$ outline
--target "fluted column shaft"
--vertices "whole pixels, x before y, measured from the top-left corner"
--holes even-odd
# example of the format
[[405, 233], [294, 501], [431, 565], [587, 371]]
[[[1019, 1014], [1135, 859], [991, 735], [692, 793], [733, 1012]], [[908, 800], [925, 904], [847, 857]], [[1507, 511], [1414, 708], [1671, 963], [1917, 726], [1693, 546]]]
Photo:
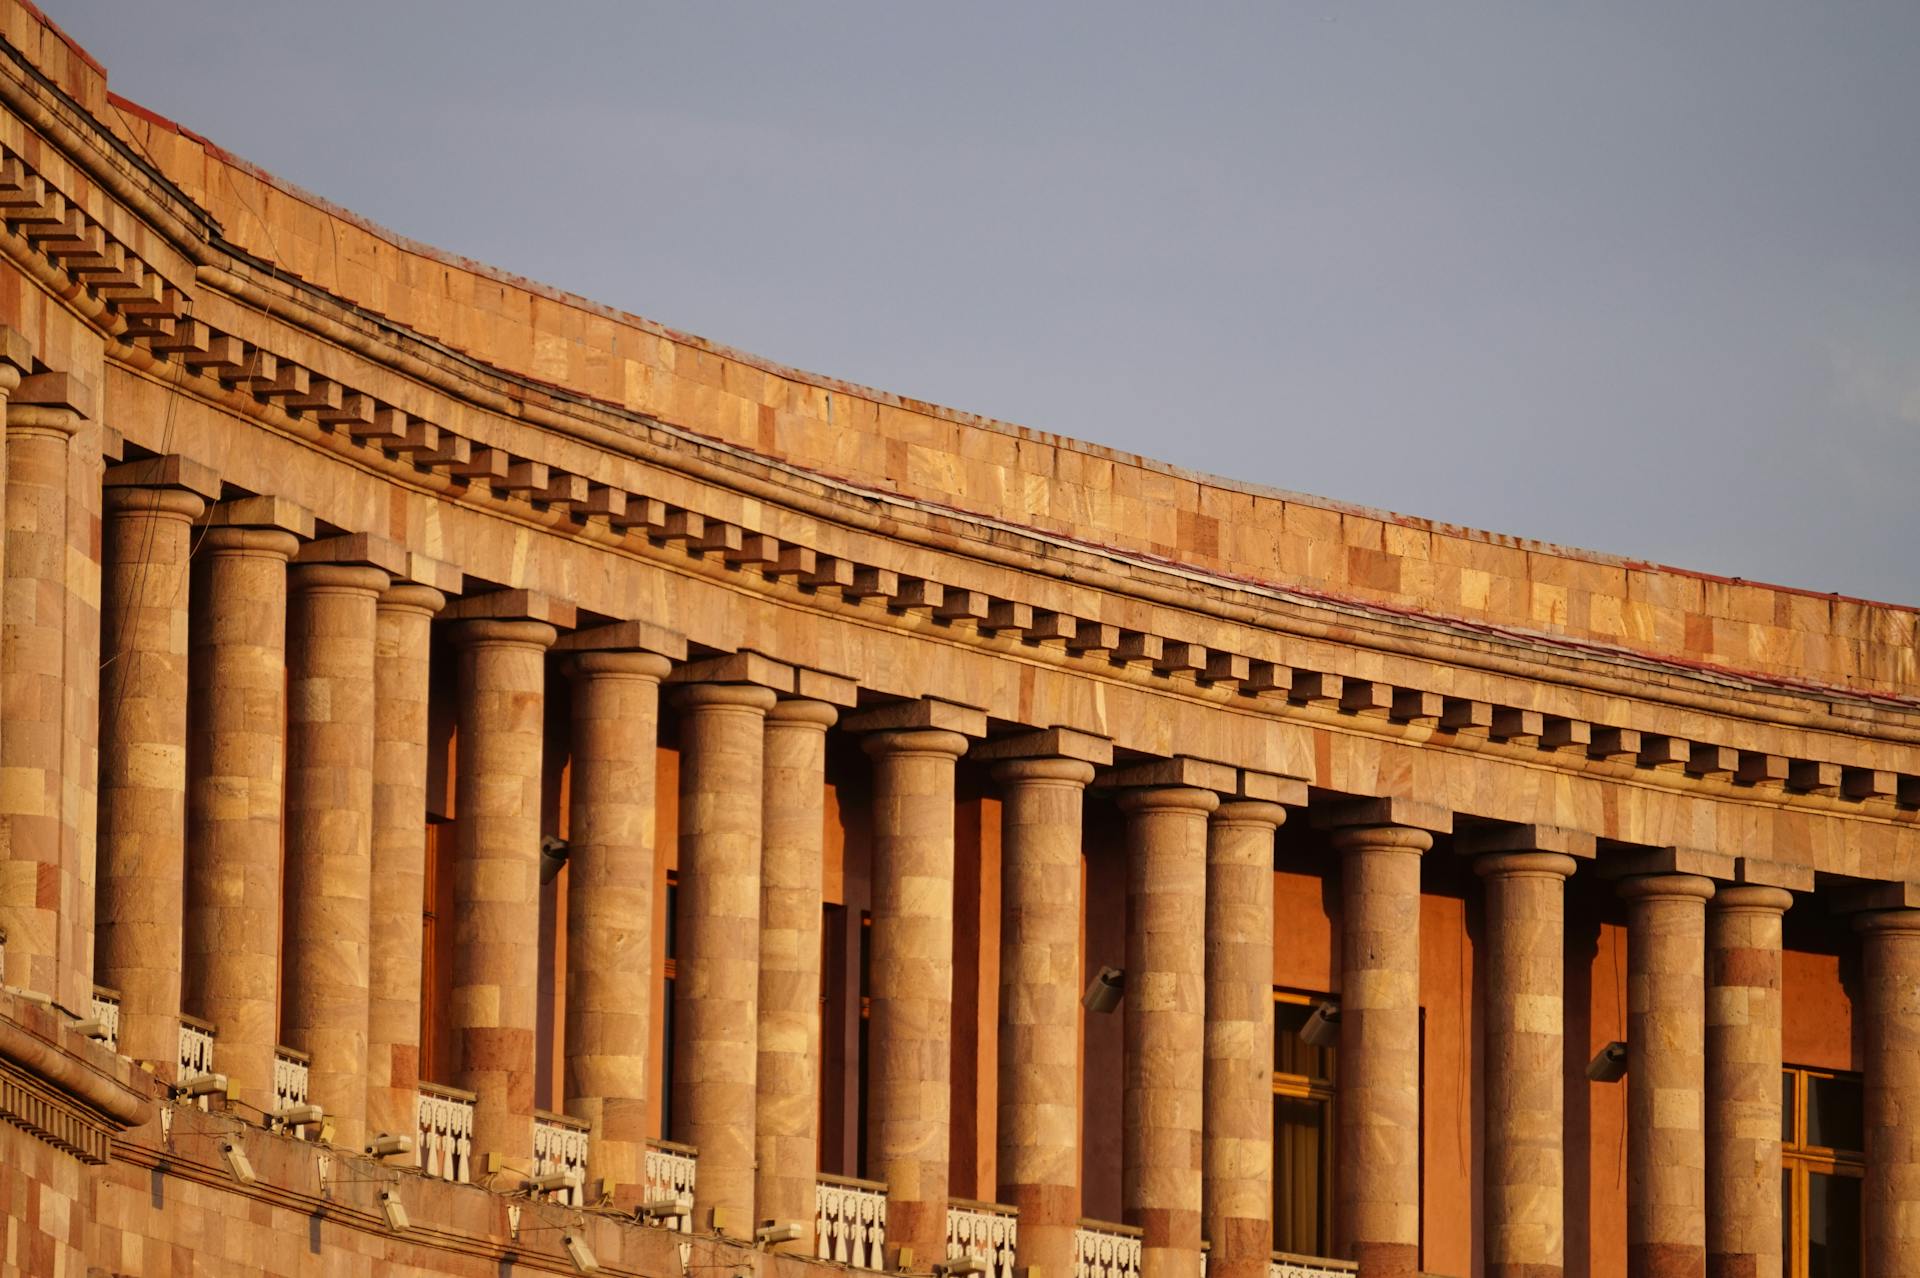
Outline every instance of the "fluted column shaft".
[[189, 570], [192, 522], [205, 509], [201, 498], [183, 490], [128, 487], [108, 491], [102, 602], [106, 650], [102, 669], [98, 951], [99, 980], [121, 992], [119, 1050], [137, 1060], [151, 1061], [162, 1078], [173, 1078], [178, 1060], [184, 899]]
[[376, 635], [378, 598], [390, 583], [386, 572], [368, 567], [316, 563], [292, 569], [289, 632], [289, 731], [287, 807], [285, 1003], [281, 1020], [288, 1044], [310, 1055], [309, 1097], [335, 1119], [336, 1139], [350, 1147], [363, 1143], [371, 972], [371, 839], [374, 793]]
[[464, 620], [452, 629], [458, 648], [458, 683], [454, 972], [450, 1000], [451, 1043], [457, 1085], [476, 1094], [474, 1150], [497, 1153], [516, 1164], [530, 1167], [538, 991], [539, 871], [546, 651], [557, 637], [554, 628], [540, 621]]
[[1203, 1225], [1210, 1247], [1209, 1278], [1266, 1278], [1272, 1248], [1274, 1011], [1272, 994], [1274, 963], [1274, 833], [1287, 817], [1283, 806], [1260, 802], [1222, 803], [1209, 821], [1206, 876], [1206, 991]]
[[1550, 852], [1524, 851], [1479, 855], [1472, 865], [1485, 883], [1485, 1118], [1484, 1209], [1487, 1278], [1554, 1278], [1564, 1270], [1564, 949], [1565, 881], [1576, 867], [1572, 857]]
[[930, 729], [877, 732], [862, 741], [874, 764], [869, 1020], [868, 1176], [888, 1184], [887, 1241], [912, 1248], [916, 1270], [943, 1259], [949, 1176], [952, 983], [953, 979], [954, 763], [967, 747], [966, 738], [954, 732]]
[[1920, 1272], [1920, 1126], [1913, 1109], [1920, 1094], [1920, 910], [1904, 909], [1860, 915], [1854, 923], [1862, 935], [1864, 998], [1857, 1012], [1864, 1018], [1864, 1116], [1866, 1169], [1862, 1209], [1867, 1278], [1900, 1278]]
[[1119, 803], [1126, 815], [1127, 903], [1122, 1199], [1126, 1222], [1142, 1229], [1142, 1278], [1198, 1278], [1200, 1262], [1205, 1018], [1205, 962], [1207, 817], [1219, 804], [1214, 793], [1191, 787], [1126, 790]]
[[218, 1066], [229, 1078], [232, 1095], [262, 1110], [273, 1110], [274, 1050], [278, 1035], [283, 778], [286, 737], [287, 561], [299, 545], [292, 534], [276, 530], [218, 526], [202, 533], [200, 589], [194, 602], [190, 643], [190, 726], [198, 747], [188, 792], [183, 992], [184, 1010], [218, 1026]]
[[585, 652], [569, 658], [567, 668], [572, 688], [565, 1046], [566, 1112], [591, 1124], [589, 1173], [635, 1192], [643, 1185], [648, 1118], [650, 1015], [656, 975], [652, 961], [659, 683], [670, 667], [665, 657], [639, 652]]
[[800, 1223], [804, 1235], [794, 1249], [811, 1254], [819, 1132], [819, 1076], [826, 732], [839, 717], [833, 706], [813, 701], [786, 701], [772, 708], [766, 720], [756, 1093], [757, 1209], [760, 1218]]
[[1002, 901], [997, 1162], [1000, 1200], [1019, 1209], [1018, 1263], [1033, 1273], [1071, 1275], [1074, 1266], [1076, 1224], [1080, 1214], [1080, 1110], [1078, 1073], [1083, 792], [1095, 773], [1089, 763], [1065, 758], [1029, 758], [999, 763], [992, 773], [1001, 786], [1001, 897]]
[[[0, 610], [4, 615], [4, 676], [0, 680], [0, 759], [7, 781], [0, 789], [0, 832], [7, 860], [0, 867], [0, 904], [7, 933], [5, 983], [54, 995], [60, 982], [61, 903], [70, 898], [77, 871], [63, 855], [67, 579], [69, 443], [80, 419], [61, 409], [19, 405], [6, 407], [4, 582]], [[85, 927], [84, 919], [65, 919], [68, 927]]]
[[415, 1122], [420, 1069], [423, 961], [431, 624], [446, 599], [439, 590], [403, 582], [390, 587], [377, 601], [374, 682], [375, 723], [373, 804], [370, 851], [374, 889], [369, 912], [371, 974], [368, 1016], [367, 1130], [371, 1134], [412, 1132]]
[[1782, 914], [1792, 903], [1791, 893], [1771, 886], [1736, 886], [1718, 888], [1707, 910], [1706, 1072], [1707, 1272], [1710, 1278], [1781, 1278], [1781, 1226]]
[[1696, 1277], [1704, 1272], [1706, 1232], [1705, 1217], [1704, 1047], [1705, 1015], [1705, 903], [1714, 894], [1713, 882], [1695, 875], [1665, 874], [1626, 879], [1619, 890], [1628, 903], [1628, 1261], [1631, 1278]]
[[1337, 1188], [1343, 1231], [1362, 1278], [1405, 1278], [1416, 1273], [1419, 1247], [1420, 1085], [1419, 957], [1420, 857], [1432, 844], [1428, 832], [1398, 825], [1337, 829], [1331, 843], [1342, 854], [1341, 982]]
[[758, 965], [765, 716], [776, 700], [771, 690], [745, 685], [700, 684], [679, 693], [682, 750], [675, 998], [673, 1104], [677, 1140], [699, 1147], [700, 1172], [695, 1189], [695, 1219], [704, 1225], [710, 1209], [722, 1208], [744, 1229], [754, 1218]]

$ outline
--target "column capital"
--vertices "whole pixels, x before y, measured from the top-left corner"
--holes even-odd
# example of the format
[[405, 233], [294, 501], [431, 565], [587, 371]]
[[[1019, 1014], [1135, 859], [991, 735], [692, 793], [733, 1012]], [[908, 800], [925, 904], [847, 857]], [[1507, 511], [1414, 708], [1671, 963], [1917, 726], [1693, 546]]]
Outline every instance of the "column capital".
[[468, 647], [483, 647], [492, 646], [537, 648], [543, 651], [551, 647], [558, 633], [553, 626], [544, 622], [527, 620], [477, 618], [457, 621], [450, 629], [450, 636], [456, 644]]
[[861, 743], [868, 755], [876, 757], [927, 756], [956, 759], [967, 752], [968, 739], [959, 733], [942, 729], [909, 729], [905, 730], [871, 732], [864, 736]]
[[8, 406], [8, 425], [13, 427], [15, 410], [27, 410], [22, 417], [33, 418], [18, 423], [24, 425], [43, 425], [72, 434], [81, 421], [94, 419], [97, 415], [97, 396], [94, 387], [67, 373], [24, 374], [25, 370], [10, 396]]
[[1433, 838], [1429, 830], [1401, 825], [1355, 825], [1336, 828], [1331, 833], [1330, 844], [1336, 850], [1342, 852], [1372, 851], [1403, 852], [1418, 856], [1431, 849]]
[[33, 360], [33, 343], [26, 334], [10, 326], [0, 325], [0, 382], [9, 391], [18, 386], [22, 378], [30, 373]]
[[1851, 919], [1854, 930], [1866, 933], [1920, 933], [1920, 909], [1893, 909], [1859, 913]]
[[299, 541], [294, 534], [277, 529], [245, 527], [210, 527], [202, 533], [199, 543], [201, 550], [209, 556], [232, 555], [290, 560], [298, 549]]
[[1445, 807], [1396, 796], [1344, 800], [1310, 806], [1308, 816], [1313, 828], [1336, 831], [1352, 827], [1405, 828], [1435, 834], [1451, 834], [1453, 829], [1452, 811]]
[[819, 701], [804, 699], [790, 699], [781, 701], [770, 710], [767, 717], [769, 723], [799, 728], [813, 728], [823, 732], [834, 725], [839, 720], [839, 710], [833, 705]]
[[1554, 853], [1585, 860], [1594, 858], [1597, 840], [1592, 834], [1562, 827], [1533, 824], [1496, 823], [1473, 826], [1456, 831], [1452, 846], [1457, 853], [1473, 856], [1506, 853]]
[[1483, 853], [1472, 858], [1472, 867], [1475, 873], [1484, 878], [1548, 878], [1563, 880], [1572, 875], [1578, 864], [1572, 856], [1556, 852], [1536, 852], [1520, 851]]
[[1793, 906], [1793, 895], [1785, 889], [1771, 886], [1742, 884], [1718, 887], [1709, 905], [1717, 913], [1781, 914]]
[[793, 693], [796, 684], [794, 667], [753, 652], [739, 652], [695, 659], [677, 666], [668, 677], [668, 683], [692, 685], [750, 685], [772, 693]]
[[208, 502], [216, 501], [221, 493], [221, 480], [218, 471], [183, 455], [171, 454], [119, 463], [106, 469], [102, 481], [106, 489], [156, 489], [181, 491], [194, 494]]
[[1044, 782], [1083, 788], [1092, 781], [1095, 773], [1091, 764], [1080, 759], [1057, 757], [1029, 757], [1008, 759], [995, 764], [991, 770], [992, 777], [999, 782]]
[[569, 676], [578, 677], [606, 676], [645, 679], [658, 683], [666, 677], [672, 668], [666, 657], [650, 652], [627, 650], [599, 650], [595, 651], [570, 651], [564, 660], [563, 669]]
[[1254, 800], [1230, 800], [1220, 804], [1211, 817], [1211, 824], [1219, 828], [1242, 827], [1274, 830], [1284, 824], [1287, 818], [1287, 809], [1280, 804]]
[[1052, 759], [1081, 761], [1093, 765], [1111, 764], [1112, 744], [1110, 739], [1063, 726], [1054, 726], [1042, 730], [1025, 732], [981, 742], [971, 751], [974, 758], [984, 760]]
[[447, 604], [446, 595], [438, 589], [410, 581], [395, 581], [383, 592], [378, 601], [378, 608], [384, 612], [417, 614], [431, 618], [441, 612]]
[[1213, 813], [1219, 807], [1219, 796], [1214, 790], [1187, 786], [1165, 786], [1126, 789], [1119, 795], [1118, 805], [1123, 812], [1132, 813], [1159, 811], [1190, 811], [1205, 815]]
[[284, 532], [304, 541], [314, 537], [315, 523], [313, 514], [306, 508], [283, 498], [268, 496], [251, 496], [228, 501], [218, 501], [209, 506], [202, 522], [210, 530], [228, 528], [247, 530], [275, 530]]
[[200, 495], [183, 489], [156, 487], [122, 487], [106, 489], [104, 504], [106, 510], [115, 513], [144, 513], [168, 517], [190, 522], [198, 518], [204, 510], [206, 504]]
[[671, 662], [682, 662], [686, 660], [687, 643], [683, 634], [643, 620], [628, 620], [576, 630], [560, 638], [555, 645], [556, 652], [621, 652], [654, 654]]
[[892, 732], [916, 729], [929, 729], [974, 738], [984, 737], [986, 730], [986, 715], [984, 710], [930, 697], [912, 701], [902, 701], [864, 710], [849, 716], [842, 725], [852, 732]]
[[680, 685], [673, 697], [674, 704], [680, 709], [735, 709], [751, 712], [762, 717], [776, 704], [777, 697], [774, 691], [765, 687], [744, 683], [696, 683]]
[[1699, 875], [1680, 873], [1658, 873], [1626, 877], [1618, 882], [1616, 890], [1621, 897], [1630, 901], [1643, 900], [1674, 900], [1697, 899], [1703, 902], [1714, 896], [1716, 888], [1714, 881]]
[[307, 542], [296, 555], [296, 564], [304, 566], [328, 565], [375, 568], [390, 578], [405, 577], [408, 565], [407, 552], [396, 543], [373, 534], [358, 533], [329, 537]]
[[535, 591], [523, 589], [506, 589], [465, 596], [449, 603], [442, 615], [445, 621], [489, 621], [542, 623], [554, 635], [546, 641], [550, 645], [557, 637], [557, 631], [574, 629], [578, 611], [573, 604]]
[[358, 564], [300, 563], [297, 554], [289, 575], [289, 590], [294, 593], [355, 593], [377, 596], [389, 587], [391, 579], [388, 573], [379, 568]]

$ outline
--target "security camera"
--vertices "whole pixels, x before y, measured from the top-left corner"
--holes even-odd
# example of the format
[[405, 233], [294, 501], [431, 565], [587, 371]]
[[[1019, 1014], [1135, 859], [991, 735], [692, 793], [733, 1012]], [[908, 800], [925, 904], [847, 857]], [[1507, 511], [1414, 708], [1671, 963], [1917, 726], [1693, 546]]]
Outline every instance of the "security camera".
[[970, 1276], [986, 1275], [987, 1270], [985, 1263], [976, 1257], [965, 1255], [934, 1266], [934, 1272], [947, 1278], [964, 1278]]
[[194, 1098], [214, 1094], [226, 1095], [229, 1090], [228, 1078], [223, 1074], [207, 1072], [190, 1075], [180, 1079], [173, 1089], [174, 1098]]
[[320, 1106], [308, 1103], [302, 1103], [288, 1106], [271, 1114], [273, 1120], [285, 1126], [299, 1126], [321, 1123], [326, 1115]]
[[237, 1182], [243, 1185], [253, 1184], [257, 1178], [253, 1168], [243, 1149], [233, 1140], [222, 1140], [219, 1146], [219, 1152], [229, 1171]]
[[1586, 1068], [1586, 1075], [1591, 1081], [1599, 1083], [1612, 1083], [1620, 1081], [1628, 1071], [1628, 1046], [1625, 1042], [1615, 1041], [1607, 1044], [1595, 1055]]
[[636, 1217], [643, 1223], [652, 1223], [663, 1220], [676, 1218], [691, 1212], [692, 1203], [689, 1197], [680, 1197], [651, 1200], [640, 1203], [635, 1210]]
[[1111, 1013], [1119, 1005], [1124, 989], [1124, 971], [1110, 966], [1102, 966], [1089, 985], [1082, 999], [1083, 1007], [1090, 1012]]
[[755, 1240], [758, 1244], [769, 1247], [781, 1243], [796, 1241], [802, 1236], [801, 1225], [797, 1222], [778, 1222], [774, 1220], [765, 1220], [755, 1229]]
[[563, 1235], [562, 1243], [567, 1255], [577, 1272], [585, 1274], [597, 1273], [599, 1269], [597, 1259], [585, 1240], [573, 1234]]
[[1312, 1047], [1329, 1048], [1337, 1045], [1339, 1036], [1340, 1008], [1330, 1003], [1316, 1003], [1313, 1010], [1298, 1032], [1298, 1037]]
[[379, 1197], [388, 1228], [396, 1233], [410, 1229], [410, 1218], [396, 1191], [389, 1189], [380, 1191]]
[[364, 1153], [374, 1157], [384, 1157], [411, 1152], [413, 1148], [413, 1141], [409, 1136], [383, 1133], [372, 1138], [365, 1147]]
[[578, 1173], [563, 1171], [547, 1173], [531, 1177], [524, 1181], [523, 1189], [530, 1194], [551, 1192], [557, 1190], [574, 1188], [582, 1184]]
[[542, 837], [540, 851], [540, 880], [542, 884], [551, 883], [566, 863], [570, 852], [570, 845], [565, 841], [550, 835]]

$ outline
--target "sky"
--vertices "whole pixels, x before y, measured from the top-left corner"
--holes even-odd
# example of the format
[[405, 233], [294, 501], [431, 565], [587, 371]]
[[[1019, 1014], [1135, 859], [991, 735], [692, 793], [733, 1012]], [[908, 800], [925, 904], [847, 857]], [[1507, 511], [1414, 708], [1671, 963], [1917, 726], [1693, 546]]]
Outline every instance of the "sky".
[[1234, 478], [1481, 528], [1753, 580], [1920, 605], [1920, 4], [1548, 4], [1207, 3], [685, 3], [453, 0], [39, 0], [108, 69], [112, 88], [268, 170], [406, 235], [776, 361]]

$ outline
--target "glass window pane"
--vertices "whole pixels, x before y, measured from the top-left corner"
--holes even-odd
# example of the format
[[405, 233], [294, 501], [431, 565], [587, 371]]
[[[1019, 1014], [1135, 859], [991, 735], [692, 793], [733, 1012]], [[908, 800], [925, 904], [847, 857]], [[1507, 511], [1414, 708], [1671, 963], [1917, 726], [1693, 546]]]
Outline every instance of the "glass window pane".
[[1793, 1222], [1797, 1213], [1793, 1199], [1793, 1173], [1790, 1168], [1782, 1171], [1781, 1200], [1783, 1272], [1790, 1275], [1796, 1272]]
[[1858, 1278], [1861, 1272], [1861, 1180], [1809, 1170], [1807, 1177], [1808, 1185], [1807, 1253], [1809, 1278]]
[[1325, 1255], [1329, 1240], [1323, 1236], [1326, 1200], [1330, 1187], [1324, 1183], [1330, 1134], [1326, 1129], [1328, 1110], [1323, 1102], [1286, 1097], [1275, 1097], [1274, 1192], [1274, 1248], [1303, 1255]]
[[1781, 1138], [1783, 1143], [1791, 1145], [1796, 1142], [1795, 1123], [1795, 1083], [1796, 1077], [1793, 1071], [1787, 1070], [1782, 1073], [1782, 1129]]
[[1813, 1146], [1857, 1151], [1863, 1148], [1862, 1084], [1857, 1078], [1827, 1078], [1807, 1076], [1807, 1142]]

